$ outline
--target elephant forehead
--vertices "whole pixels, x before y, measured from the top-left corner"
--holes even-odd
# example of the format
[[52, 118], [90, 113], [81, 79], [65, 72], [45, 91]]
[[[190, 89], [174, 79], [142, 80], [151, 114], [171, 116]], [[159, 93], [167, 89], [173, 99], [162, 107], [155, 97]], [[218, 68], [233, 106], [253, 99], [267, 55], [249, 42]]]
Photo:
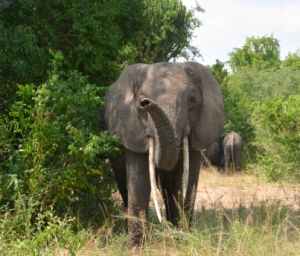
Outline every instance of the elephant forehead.
[[145, 82], [149, 84], [152, 87], [158, 84], [159, 85], [164, 85], [167, 87], [178, 87], [181, 85], [183, 86], [187, 84], [188, 80], [188, 79], [184, 70], [180, 65], [176, 65], [171, 63], [164, 64], [166, 63], [157, 63], [159, 64], [149, 66], [147, 73]]

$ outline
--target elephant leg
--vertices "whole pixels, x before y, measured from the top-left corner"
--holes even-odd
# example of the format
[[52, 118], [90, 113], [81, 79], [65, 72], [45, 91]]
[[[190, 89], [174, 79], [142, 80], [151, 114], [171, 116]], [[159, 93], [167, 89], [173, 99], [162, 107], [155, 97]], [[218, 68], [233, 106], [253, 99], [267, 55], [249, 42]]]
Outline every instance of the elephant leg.
[[181, 198], [182, 194], [182, 188], [183, 180], [182, 182], [183, 172], [183, 162], [181, 157], [173, 170], [167, 172], [159, 169], [159, 174], [161, 182], [161, 188], [164, 200], [166, 206], [166, 210], [167, 220], [171, 222], [175, 226], [179, 228], [181, 227], [180, 221], [184, 214], [184, 220], [187, 220], [189, 226], [192, 218], [199, 177], [201, 161], [201, 152], [190, 149], [190, 160], [189, 181], [186, 198], [184, 205]]
[[149, 205], [151, 188], [150, 185], [150, 181], [148, 165], [148, 154], [140, 154], [127, 150], [126, 155], [127, 180], [128, 198], [128, 233], [127, 246], [132, 247], [137, 246], [141, 244], [145, 228], [145, 222], [147, 218], [148, 214]]
[[234, 158], [233, 156], [234, 166], [235, 171], [239, 172], [240, 171], [240, 167], [241, 151], [238, 149], [236, 149], [234, 153], [235, 153]]
[[176, 179], [179, 179], [181, 182], [183, 172], [182, 167], [178, 167], [183, 165], [182, 159], [181, 158], [172, 171], [167, 171], [159, 169], [158, 171], [159, 177], [159, 187], [164, 201], [166, 212], [166, 216], [167, 220], [171, 222], [174, 226], [178, 226], [179, 218], [180, 220], [180, 215], [178, 207], [178, 200], [179, 196], [178, 193], [183, 190], [182, 189], [182, 183], [180, 186], [180, 182], [176, 182]]
[[190, 161], [190, 167], [189, 182], [184, 207], [184, 211], [190, 226], [191, 224], [193, 215], [196, 196], [199, 179], [200, 168], [201, 162], [201, 152], [190, 149], [190, 158], [189, 163]]
[[240, 160], [239, 159], [235, 161], [235, 170], [236, 172], [240, 172]]
[[225, 147], [224, 152], [224, 158], [225, 168], [225, 172], [226, 174], [230, 174], [231, 173], [230, 168], [231, 155], [230, 150], [232, 150], [228, 147]]
[[117, 183], [118, 189], [121, 195], [123, 202], [125, 210], [127, 210], [128, 206], [128, 200], [127, 181], [126, 166], [125, 162], [125, 158], [123, 158], [119, 160], [111, 161], [111, 166]]

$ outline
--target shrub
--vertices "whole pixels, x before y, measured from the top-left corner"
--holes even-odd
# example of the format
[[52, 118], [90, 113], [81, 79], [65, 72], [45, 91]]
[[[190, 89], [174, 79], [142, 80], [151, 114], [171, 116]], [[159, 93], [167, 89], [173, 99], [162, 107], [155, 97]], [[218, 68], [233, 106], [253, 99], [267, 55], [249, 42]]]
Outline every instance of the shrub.
[[300, 95], [291, 95], [287, 97], [281, 96], [276, 96], [264, 99], [263, 103], [257, 106], [257, 110], [254, 114], [254, 122], [256, 123], [257, 137], [256, 143], [261, 150], [259, 158], [259, 162], [263, 167], [268, 178], [275, 181], [283, 179], [293, 181], [300, 181], [300, 161], [299, 157], [300, 147], [300, 115], [299, 111], [300, 107]]
[[[16, 151], [22, 157], [23, 167], [19, 169], [19, 178], [27, 186], [24, 193], [40, 202], [40, 206], [46, 209], [51, 206], [59, 213], [65, 213], [70, 209], [76, 212], [81, 211], [81, 217], [91, 217], [98, 209], [98, 205], [102, 203], [109, 203], [113, 185], [109, 162], [100, 155], [118, 154], [120, 150], [116, 147], [119, 143], [117, 139], [106, 132], [99, 132], [100, 119], [99, 114], [100, 110], [103, 105], [103, 94], [105, 89], [88, 83], [87, 78], [76, 71], [65, 72], [58, 70], [64, 58], [60, 53], [56, 53], [52, 65], [53, 71], [49, 73], [49, 79], [43, 84], [37, 87], [33, 85], [19, 86], [20, 101], [15, 102], [12, 108], [13, 124], [14, 133], [18, 134], [19, 145]], [[7, 169], [6, 176], [11, 175], [11, 171]]]

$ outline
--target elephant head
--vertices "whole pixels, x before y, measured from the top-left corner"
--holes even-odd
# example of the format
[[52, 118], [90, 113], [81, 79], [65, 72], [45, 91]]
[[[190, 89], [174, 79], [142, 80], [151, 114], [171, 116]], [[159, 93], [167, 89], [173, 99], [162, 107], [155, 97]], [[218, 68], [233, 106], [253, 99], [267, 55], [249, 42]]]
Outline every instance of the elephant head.
[[[106, 122], [111, 133], [118, 136], [125, 147], [130, 151], [143, 154], [148, 152], [153, 158], [153, 164], [160, 169], [168, 171], [173, 169], [179, 158], [179, 153], [183, 143], [187, 149], [198, 151], [208, 147], [224, 129], [224, 111], [223, 100], [220, 88], [216, 80], [207, 68], [197, 62], [187, 62], [185, 63], [158, 63], [150, 65], [144, 64], [137, 64], [126, 67], [116, 82], [111, 85], [107, 94], [105, 117]], [[152, 154], [150, 145], [154, 145], [154, 151]]]

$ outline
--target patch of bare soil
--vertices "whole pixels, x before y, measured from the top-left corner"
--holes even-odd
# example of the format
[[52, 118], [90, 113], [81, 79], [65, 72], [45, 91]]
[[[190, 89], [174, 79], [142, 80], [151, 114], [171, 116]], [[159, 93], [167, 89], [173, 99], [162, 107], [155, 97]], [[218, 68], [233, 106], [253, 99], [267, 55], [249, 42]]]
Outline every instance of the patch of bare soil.
[[257, 206], [261, 204], [283, 206], [287, 206], [295, 210], [300, 210], [300, 185], [292, 187], [283, 185], [271, 184], [264, 182], [260, 182], [256, 177], [252, 176], [233, 174], [235, 175], [229, 175], [221, 174], [215, 171], [215, 172], [204, 170], [200, 176], [196, 198], [195, 209], [200, 209], [203, 207], [206, 209], [215, 209], [221, 206], [228, 209], [234, 209], [242, 206], [244, 207]]
[[215, 208], [221, 205], [225, 208], [236, 208], [242, 206], [249, 207], [252, 205], [258, 205], [262, 203], [273, 205], [275, 204], [281, 206], [283, 205], [288, 206], [296, 210], [300, 210], [300, 189], [291, 189], [266, 186], [250, 187], [245, 187], [242, 189], [234, 187], [205, 186], [200, 186], [197, 193], [195, 208], [199, 209], [202, 207], [209, 209]]

